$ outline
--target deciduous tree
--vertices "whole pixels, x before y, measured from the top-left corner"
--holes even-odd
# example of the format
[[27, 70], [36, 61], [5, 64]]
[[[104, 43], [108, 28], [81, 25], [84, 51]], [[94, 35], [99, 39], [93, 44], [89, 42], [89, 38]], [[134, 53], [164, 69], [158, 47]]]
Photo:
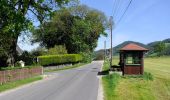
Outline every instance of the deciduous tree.
[[54, 47], [56, 45], [65, 45], [68, 51], [68, 53], [73, 53], [88, 52], [92, 52], [95, 48], [97, 45], [98, 38], [102, 35], [107, 35], [105, 32], [106, 29], [108, 24], [107, 23], [107, 19], [103, 12], [93, 9], [84, 5], [77, 5], [75, 6], [74, 6], [66, 8], [56, 11], [52, 19], [48, 22], [44, 23], [37, 29], [33, 32], [34, 39], [33, 42], [40, 42], [42, 46], [44, 46], [48, 48]]
[[[50, 18], [51, 12], [52, 11], [57, 7], [61, 6], [63, 4], [68, 2], [70, 0], [0, 0], [0, 10], [1, 8], [0, 15], [0, 31], [1, 37], [0, 44], [1, 48], [5, 49], [6, 52], [7, 50], [8, 60], [10, 65], [13, 66], [15, 62], [16, 52], [16, 47], [18, 39], [18, 38], [21, 34], [22, 33], [28, 33], [33, 27], [33, 19], [37, 19], [42, 23], [46, 20]], [[8, 46], [4, 47], [5, 46], [2, 46], [7, 40]]]

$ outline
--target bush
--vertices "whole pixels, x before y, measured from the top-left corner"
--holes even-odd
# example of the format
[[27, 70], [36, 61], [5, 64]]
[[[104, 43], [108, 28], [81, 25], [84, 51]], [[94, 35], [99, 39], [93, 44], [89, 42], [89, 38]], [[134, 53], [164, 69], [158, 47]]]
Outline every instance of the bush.
[[[35, 62], [33, 60], [34, 56], [30, 53], [26, 51], [25, 50], [22, 54], [22, 55], [19, 56], [17, 60], [18, 61], [20, 61], [21, 60], [25, 62], [25, 65], [31, 65]], [[17, 66], [22, 66], [20, 64], [16, 64], [18, 65], [14, 65]]]
[[83, 63], [88, 63], [92, 62], [92, 53], [90, 52], [85, 52], [87, 53], [84, 52], [79, 53], [82, 55], [82, 59]]
[[144, 72], [143, 79], [148, 80], [153, 80], [153, 75], [152, 74], [148, 72]]
[[21, 67], [21, 65], [18, 60], [15, 64], [16, 67]]
[[69, 63], [76, 63], [82, 61], [82, 56], [78, 54], [66, 54], [62, 55], [53, 55], [43, 56], [39, 56], [38, 59], [39, 64], [43, 66], [50, 65], [55, 65]]

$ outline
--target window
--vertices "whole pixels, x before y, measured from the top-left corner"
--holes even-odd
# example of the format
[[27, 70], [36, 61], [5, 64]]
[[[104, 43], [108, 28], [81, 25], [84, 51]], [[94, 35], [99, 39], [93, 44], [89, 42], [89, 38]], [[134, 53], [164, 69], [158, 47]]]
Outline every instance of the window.
[[128, 54], [126, 58], [126, 65], [129, 65], [127, 64], [132, 65], [139, 65], [140, 63], [140, 58], [138, 56], [140, 55], [136, 54]]

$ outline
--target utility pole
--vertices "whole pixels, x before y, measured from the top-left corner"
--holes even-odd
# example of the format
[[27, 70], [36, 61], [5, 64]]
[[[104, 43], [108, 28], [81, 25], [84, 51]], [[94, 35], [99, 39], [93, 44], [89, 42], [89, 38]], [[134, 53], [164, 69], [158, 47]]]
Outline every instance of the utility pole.
[[106, 41], [104, 41], [104, 63], [106, 59]]
[[113, 54], [112, 49], [112, 32], [113, 20], [113, 16], [110, 16], [110, 21], [109, 19], [110, 24], [111, 34], [111, 42], [110, 55], [111, 56], [110, 61], [110, 68], [112, 65], [112, 52]]

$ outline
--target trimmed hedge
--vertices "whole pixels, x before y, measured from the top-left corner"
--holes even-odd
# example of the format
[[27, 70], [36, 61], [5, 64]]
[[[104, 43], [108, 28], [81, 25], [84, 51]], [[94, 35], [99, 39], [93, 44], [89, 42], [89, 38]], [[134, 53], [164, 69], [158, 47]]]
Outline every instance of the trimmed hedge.
[[82, 56], [79, 54], [64, 54], [62, 55], [53, 55], [39, 56], [38, 59], [39, 64], [43, 66], [50, 65], [64, 64], [67, 63], [76, 63], [82, 61]]

